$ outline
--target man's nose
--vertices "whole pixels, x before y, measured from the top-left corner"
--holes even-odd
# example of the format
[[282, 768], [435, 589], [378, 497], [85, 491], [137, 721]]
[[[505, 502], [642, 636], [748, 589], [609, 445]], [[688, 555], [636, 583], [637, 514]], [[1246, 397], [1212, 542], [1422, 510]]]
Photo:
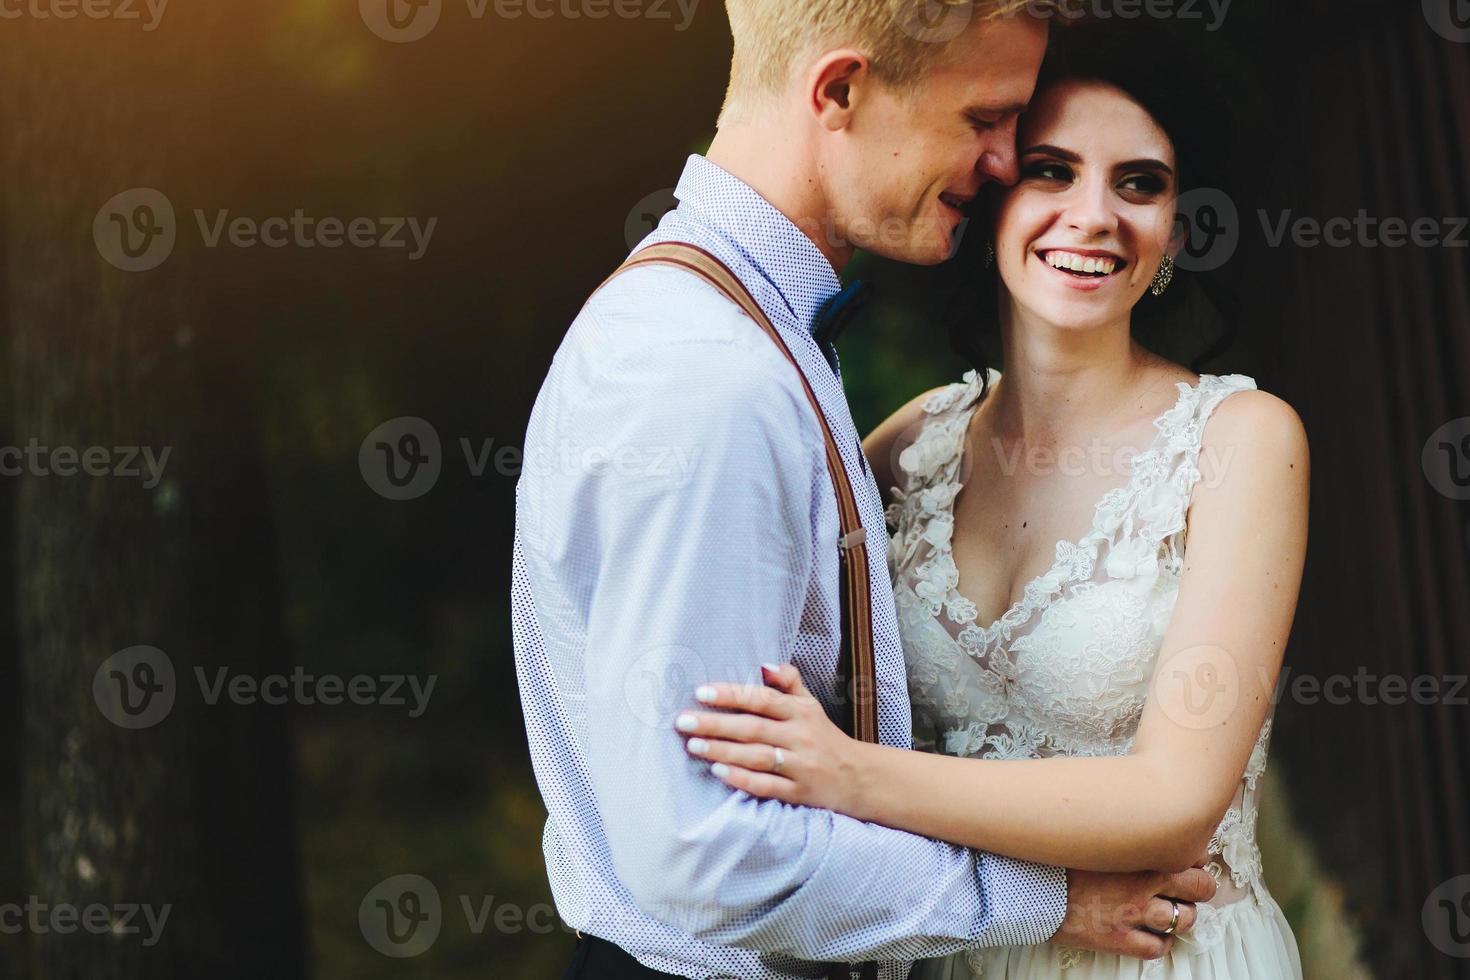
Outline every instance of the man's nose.
[[982, 153], [976, 167], [982, 181], [991, 180], [1006, 186], [1014, 185], [1019, 177], [1014, 128], [1009, 126], [992, 145], [986, 147]]
[[979, 172], [980, 182], [991, 181], [1010, 187], [1020, 179], [1020, 170], [1016, 163], [1016, 145], [1012, 143], [998, 147], [990, 148], [980, 155], [980, 159], [975, 168]]

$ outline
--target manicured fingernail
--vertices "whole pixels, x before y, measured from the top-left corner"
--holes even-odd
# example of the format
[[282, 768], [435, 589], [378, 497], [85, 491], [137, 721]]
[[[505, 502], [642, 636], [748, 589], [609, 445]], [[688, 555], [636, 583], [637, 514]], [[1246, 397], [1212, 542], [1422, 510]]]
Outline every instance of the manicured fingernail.
[[711, 702], [715, 700], [717, 696], [715, 688], [709, 685], [702, 685], [696, 689], [695, 694], [696, 699], [705, 702]]
[[682, 713], [676, 719], [676, 727], [681, 731], [690, 732], [696, 730], [698, 726], [698, 720], [695, 715], [687, 713]]
[[695, 737], [688, 740], [687, 745], [687, 749], [692, 753], [698, 755], [704, 754], [708, 748], [708, 742], [704, 739]]
[[718, 778], [724, 779], [730, 772], [729, 768], [726, 764], [717, 762], [711, 765], [710, 771]]
[[766, 662], [761, 665], [766, 671], [773, 673], [779, 673], [780, 669], [780, 665], [774, 663]]

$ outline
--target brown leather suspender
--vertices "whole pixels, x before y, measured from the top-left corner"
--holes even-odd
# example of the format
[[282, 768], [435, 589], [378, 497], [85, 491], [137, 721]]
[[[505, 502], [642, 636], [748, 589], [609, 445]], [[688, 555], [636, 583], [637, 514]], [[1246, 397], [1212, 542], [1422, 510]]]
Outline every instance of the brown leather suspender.
[[828, 468], [838, 507], [841, 535], [837, 543], [840, 555], [841, 655], [839, 662], [842, 689], [838, 695], [848, 697], [852, 707], [848, 733], [861, 741], [878, 742], [877, 703], [869, 569], [865, 533], [853, 491], [836, 443], [816, 395], [786, 343], [745, 286], [719, 259], [697, 246], [679, 241], [649, 245], [630, 256], [603, 284], [624, 271], [648, 264], [674, 265], [701, 277], [737, 305], [772, 339], [796, 371], [823, 432]]

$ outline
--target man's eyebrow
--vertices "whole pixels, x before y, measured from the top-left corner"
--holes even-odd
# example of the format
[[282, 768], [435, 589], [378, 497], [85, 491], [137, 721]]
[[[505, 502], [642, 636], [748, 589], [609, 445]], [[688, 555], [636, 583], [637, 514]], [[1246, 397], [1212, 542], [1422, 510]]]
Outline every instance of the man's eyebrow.
[[1028, 108], [1029, 102], [1014, 102], [1003, 105], [972, 105], [966, 108], [965, 114], [971, 116], [985, 116], [992, 115], [1007, 116], [1024, 112]]

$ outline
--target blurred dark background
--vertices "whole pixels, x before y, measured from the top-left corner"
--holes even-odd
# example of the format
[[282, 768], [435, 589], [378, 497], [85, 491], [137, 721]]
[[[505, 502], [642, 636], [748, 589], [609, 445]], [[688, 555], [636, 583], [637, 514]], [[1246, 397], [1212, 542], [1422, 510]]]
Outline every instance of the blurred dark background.
[[[0, 976], [48, 978], [557, 977], [574, 941], [553, 913], [539, 843], [545, 814], [530, 769], [513, 669], [507, 594], [518, 449], [538, 383], [582, 299], [666, 210], [686, 155], [707, 145], [723, 91], [730, 41], [719, 0], [620, 6], [431, 0], [388, 20], [378, 0], [280, 0], [227, 4], [0, 3], [0, 333], [0, 447], [39, 448], [0, 480], [6, 538], [0, 624]], [[1304, 592], [1288, 662], [1295, 676], [1434, 678], [1439, 693], [1427, 705], [1356, 692], [1344, 704], [1288, 693], [1279, 704], [1263, 823], [1267, 878], [1296, 927], [1310, 976], [1470, 976], [1470, 821], [1466, 793], [1470, 636], [1470, 249], [1470, 52], [1470, 7], [1461, 0], [1238, 0], [1225, 8], [1181, 0], [1166, 7], [1236, 79], [1235, 214], [1210, 210], [1206, 261], [1238, 287], [1238, 336], [1205, 370], [1247, 372], [1302, 413], [1313, 445], [1313, 524]], [[860, 257], [852, 272], [877, 283], [879, 299], [842, 339], [844, 378], [860, 429], [965, 368], [945, 344], [943, 316], [974, 270], [961, 259], [938, 269], [906, 269]], [[436, 939], [407, 957], [363, 926], [380, 882], [405, 873], [427, 878], [440, 898]], [[373, 683], [372, 704], [209, 695], [218, 679], [298, 675]], [[1340, 244], [1271, 238], [1281, 220], [1353, 218], [1432, 219], [1418, 243], [1389, 244], [1358, 227]], [[401, 489], [386, 481], [368, 434], [413, 435], [438, 476]], [[300, 213], [311, 221], [363, 219], [356, 246], [319, 237], [250, 246], [250, 227]], [[1222, 318], [1187, 317], [1149, 342], [1186, 361], [1220, 337]], [[110, 475], [70, 472], [92, 447], [106, 448]], [[159, 929], [129, 907], [170, 907]], [[435, 683], [420, 713], [408, 685]], [[166, 462], [151, 480], [141, 449]]]

